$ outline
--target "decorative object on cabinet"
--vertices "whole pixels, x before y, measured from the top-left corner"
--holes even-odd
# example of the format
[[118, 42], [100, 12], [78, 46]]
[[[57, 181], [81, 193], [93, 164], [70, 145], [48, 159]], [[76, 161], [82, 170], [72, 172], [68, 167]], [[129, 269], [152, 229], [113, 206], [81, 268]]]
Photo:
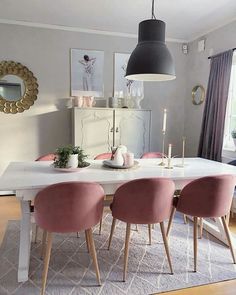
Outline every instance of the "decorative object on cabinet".
[[17, 113], [21, 113], [28, 109], [33, 105], [35, 100], [37, 99], [38, 89], [37, 79], [29, 69], [25, 66], [20, 63], [12, 61], [2, 61], [0, 64], [0, 111], [6, 113], [16, 114]]
[[104, 96], [103, 78], [104, 56], [104, 52], [100, 51], [80, 49], [71, 49], [71, 96], [85, 96], [102, 97]]
[[132, 53], [128, 62], [126, 73], [126, 78], [128, 79], [142, 81], [163, 81], [172, 80], [176, 78], [175, 73], [175, 69], [173, 60], [171, 54], [168, 49], [165, 43], [165, 22], [156, 19], [154, 8], [154, 0], [152, 0], [152, 14], [151, 19], [145, 20], [140, 23], [139, 24], [138, 44]]
[[126, 146], [128, 150], [133, 152], [136, 158], [138, 158], [144, 153], [150, 151], [150, 140], [151, 118], [151, 110], [120, 109], [98, 108], [86, 108], [88, 109], [72, 108], [72, 136], [73, 144], [81, 147], [91, 159], [93, 158], [98, 154], [111, 151], [111, 147], [122, 145]]
[[197, 85], [193, 87], [192, 92], [192, 103], [195, 105], [199, 105], [203, 103], [205, 98], [205, 90], [203, 86], [201, 85]]
[[57, 168], [83, 168], [89, 166], [89, 164], [84, 160], [88, 157], [84, 153], [83, 149], [78, 146], [67, 145], [69, 146], [61, 147], [57, 148], [56, 153], [56, 157], [54, 160], [54, 167]]
[[144, 97], [143, 83], [144, 82], [140, 81], [129, 80], [125, 78], [126, 70], [128, 61], [130, 57], [130, 54], [126, 53], [115, 53], [114, 56], [114, 97], [118, 99], [119, 98], [124, 98], [124, 101], [122, 106], [126, 106], [130, 108], [136, 108], [140, 109], [140, 102]]

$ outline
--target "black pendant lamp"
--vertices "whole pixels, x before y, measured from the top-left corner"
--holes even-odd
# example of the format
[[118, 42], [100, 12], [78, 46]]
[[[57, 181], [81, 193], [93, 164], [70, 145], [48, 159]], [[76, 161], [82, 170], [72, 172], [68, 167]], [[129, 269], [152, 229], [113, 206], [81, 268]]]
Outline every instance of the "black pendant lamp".
[[147, 81], [163, 81], [172, 80], [176, 78], [175, 73], [175, 69], [173, 59], [165, 43], [165, 22], [156, 19], [154, 12], [154, 0], [152, 0], [152, 19], [145, 20], [139, 23], [138, 43], [131, 55], [128, 62], [126, 72], [126, 78], [130, 80]]

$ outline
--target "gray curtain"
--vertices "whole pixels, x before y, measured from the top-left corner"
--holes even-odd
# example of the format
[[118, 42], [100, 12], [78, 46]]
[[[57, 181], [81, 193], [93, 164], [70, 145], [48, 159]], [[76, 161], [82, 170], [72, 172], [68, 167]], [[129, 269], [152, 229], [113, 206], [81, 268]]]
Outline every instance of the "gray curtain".
[[223, 142], [224, 129], [225, 117], [228, 95], [229, 86], [232, 64], [233, 50], [230, 50], [217, 55], [216, 55], [211, 58], [210, 71], [207, 90], [205, 106], [203, 115], [200, 139], [198, 151], [198, 156], [201, 157], [217, 161], [221, 161], [221, 157]]

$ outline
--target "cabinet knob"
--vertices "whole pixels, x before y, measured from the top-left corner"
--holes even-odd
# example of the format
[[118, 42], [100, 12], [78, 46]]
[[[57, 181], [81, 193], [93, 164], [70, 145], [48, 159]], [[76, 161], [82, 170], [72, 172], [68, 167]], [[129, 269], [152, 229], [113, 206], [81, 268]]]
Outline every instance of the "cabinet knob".
[[117, 134], [119, 132], [119, 128], [117, 126], [116, 131]]
[[113, 130], [113, 127], [111, 127], [110, 132], [113, 132], [114, 128]]

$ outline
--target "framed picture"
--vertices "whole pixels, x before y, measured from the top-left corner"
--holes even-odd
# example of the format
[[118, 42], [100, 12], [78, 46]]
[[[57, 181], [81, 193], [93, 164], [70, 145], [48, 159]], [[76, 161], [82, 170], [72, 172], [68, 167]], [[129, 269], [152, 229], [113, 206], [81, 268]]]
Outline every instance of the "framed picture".
[[114, 58], [114, 97], [124, 98], [131, 97], [143, 97], [144, 93], [143, 87], [143, 83], [144, 82], [140, 81], [129, 80], [125, 78], [126, 71], [127, 65], [130, 55], [131, 54], [125, 53], [115, 53]]
[[104, 95], [103, 73], [104, 63], [104, 52], [100, 51], [80, 49], [71, 49], [71, 96], [86, 96], [103, 97]]

